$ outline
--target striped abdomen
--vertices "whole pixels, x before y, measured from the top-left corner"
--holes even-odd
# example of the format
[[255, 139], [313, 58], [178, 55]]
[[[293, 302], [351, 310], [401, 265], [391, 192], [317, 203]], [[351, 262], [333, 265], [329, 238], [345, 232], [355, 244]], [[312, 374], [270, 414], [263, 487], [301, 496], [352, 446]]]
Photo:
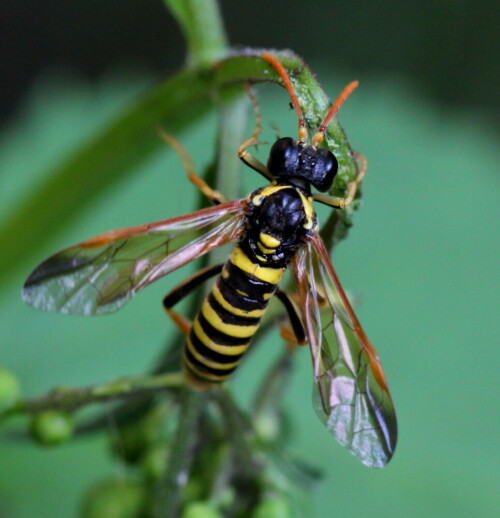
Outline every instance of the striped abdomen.
[[262, 266], [250, 259], [239, 245], [233, 251], [195, 319], [184, 348], [183, 361], [187, 379], [192, 386], [199, 389], [207, 389], [226, 380], [237, 367], [242, 356], [248, 347], [272, 296], [284, 274], [285, 268]]

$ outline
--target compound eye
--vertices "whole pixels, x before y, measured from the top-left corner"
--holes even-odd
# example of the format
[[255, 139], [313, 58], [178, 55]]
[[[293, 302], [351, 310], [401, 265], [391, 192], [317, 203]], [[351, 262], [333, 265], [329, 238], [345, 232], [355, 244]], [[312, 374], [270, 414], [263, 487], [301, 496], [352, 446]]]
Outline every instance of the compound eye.
[[298, 147], [296, 142], [290, 137], [284, 137], [286, 138], [281, 138], [276, 141], [271, 148], [267, 166], [272, 175], [277, 177], [280, 176], [288, 176], [296, 170], [298, 162]]
[[320, 160], [318, 160], [317, 168], [319, 167], [323, 168], [321, 181], [317, 184], [315, 186], [319, 191], [323, 192], [328, 191], [331, 187], [338, 170], [338, 162], [334, 154], [328, 150], [322, 149], [318, 151], [322, 152], [321, 153]]

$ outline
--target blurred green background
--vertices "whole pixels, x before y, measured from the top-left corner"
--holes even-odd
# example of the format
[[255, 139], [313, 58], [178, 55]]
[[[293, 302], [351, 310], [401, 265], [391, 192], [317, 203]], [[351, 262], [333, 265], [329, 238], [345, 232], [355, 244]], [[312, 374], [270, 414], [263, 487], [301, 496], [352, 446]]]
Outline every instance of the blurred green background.
[[[498, 508], [498, 335], [498, 233], [499, 165], [496, 72], [492, 65], [493, 2], [434, 2], [428, 5], [362, 2], [316, 2], [310, 8], [302, 2], [254, 2], [249, 6], [221, 3], [232, 43], [291, 48], [304, 56], [333, 98], [350, 79], [359, 78], [361, 86], [342, 109], [341, 120], [354, 148], [368, 156], [369, 172], [363, 186], [363, 208], [356, 214], [349, 238], [334, 251], [334, 264], [343, 283], [355, 300], [356, 311], [383, 361], [398, 412], [400, 435], [397, 453], [388, 468], [377, 472], [364, 467], [337, 445], [314, 415], [310, 401], [311, 378], [309, 353], [301, 352], [285, 403], [293, 425], [292, 451], [322, 469], [326, 476], [314, 494], [300, 495], [302, 516], [492, 517]], [[38, 28], [65, 58], [45, 61], [44, 76], [37, 79], [9, 113], [0, 135], [0, 217], [3, 221], [50, 173], [52, 166], [88, 139], [120, 110], [161, 77], [157, 67], [172, 70], [183, 61], [181, 36], [167, 13], [161, 13], [161, 3], [150, 1], [143, 10], [133, 1], [126, 8], [113, 1], [105, 8], [89, 2], [61, 9], [58, 19], [41, 18]], [[116, 315], [90, 319], [40, 313], [22, 305], [19, 288], [32, 267], [51, 252], [108, 229], [162, 219], [190, 211], [196, 200], [176, 156], [166, 149], [110, 192], [98, 195], [64, 232], [45, 231], [32, 257], [21, 257], [0, 289], [0, 364], [19, 375], [25, 396], [39, 394], [59, 384], [84, 385], [146, 371], [160, 353], [170, 326], [161, 309], [160, 298], [188, 273], [188, 267], [151, 287]], [[87, 438], [47, 452], [29, 444], [0, 443], [0, 518], [65, 518], [76, 516], [81, 492], [104, 477], [120, 477], [124, 474], [108, 455], [108, 438]], [[259, 88], [267, 140], [273, 141], [275, 126], [281, 135], [294, 134], [295, 126], [284, 92], [270, 85]], [[246, 402], [255, 384], [255, 374], [283, 347], [276, 335], [245, 362], [232, 384], [236, 398]], [[210, 159], [216, 119], [210, 115], [180, 137], [200, 170]], [[72, 60], [63, 44], [78, 8], [98, 24], [85, 32], [84, 16], [75, 37], [80, 50]], [[122, 55], [109, 51], [130, 34], [151, 43]], [[258, 176], [242, 169], [248, 190], [258, 184]], [[164, 54], [163, 63], [142, 56]], [[16, 254], [16, 242], [1, 254]], [[113, 13], [118, 22], [106, 22]]]

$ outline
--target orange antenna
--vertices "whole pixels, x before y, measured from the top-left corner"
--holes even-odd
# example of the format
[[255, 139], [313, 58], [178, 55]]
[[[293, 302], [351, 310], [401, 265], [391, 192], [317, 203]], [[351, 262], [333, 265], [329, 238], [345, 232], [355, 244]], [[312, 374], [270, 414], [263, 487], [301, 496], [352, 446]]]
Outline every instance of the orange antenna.
[[328, 112], [320, 126], [317, 132], [314, 136], [312, 140], [312, 144], [316, 147], [322, 142], [325, 130], [331, 119], [335, 116], [342, 105], [347, 99], [353, 91], [360, 83], [357, 81], [353, 81], [347, 85], [340, 94], [331, 108]]
[[273, 66], [282, 80], [287, 91], [291, 99], [292, 104], [298, 116], [299, 134], [299, 138], [300, 142], [305, 142], [307, 135], [304, 118], [299, 103], [290, 79], [284, 67], [277, 59], [267, 52], [263, 52], [261, 56], [262, 58]]

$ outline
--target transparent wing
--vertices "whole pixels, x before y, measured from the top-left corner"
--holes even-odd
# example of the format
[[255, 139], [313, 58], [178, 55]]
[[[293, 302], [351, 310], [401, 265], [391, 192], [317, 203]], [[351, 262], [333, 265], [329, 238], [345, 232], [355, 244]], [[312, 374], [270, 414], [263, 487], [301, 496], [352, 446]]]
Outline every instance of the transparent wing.
[[46, 259], [29, 276], [23, 288], [22, 296], [24, 301], [38, 309], [69, 314], [89, 315], [110, 313], [120, 308], [138, 291], [183, 265], [215, 248], [238, 238], [243, 228], [246, 200], [240, 199], [182, 216], [159, 222], [107, 232], [64, 250]]
[[315, 380], [315, 411], [335, 438], [364, 464], [370, 467], [380, 468], [386, 465], [393, 455], [397, 440], [397, 425], [395, 411], [379, 358], [357, 319], [333, 268], [329, 256], [319, 235], [314, 233], [292, 261], [291, 268], [296, 283], [304, 314], [304, 320], [312, 357]]

